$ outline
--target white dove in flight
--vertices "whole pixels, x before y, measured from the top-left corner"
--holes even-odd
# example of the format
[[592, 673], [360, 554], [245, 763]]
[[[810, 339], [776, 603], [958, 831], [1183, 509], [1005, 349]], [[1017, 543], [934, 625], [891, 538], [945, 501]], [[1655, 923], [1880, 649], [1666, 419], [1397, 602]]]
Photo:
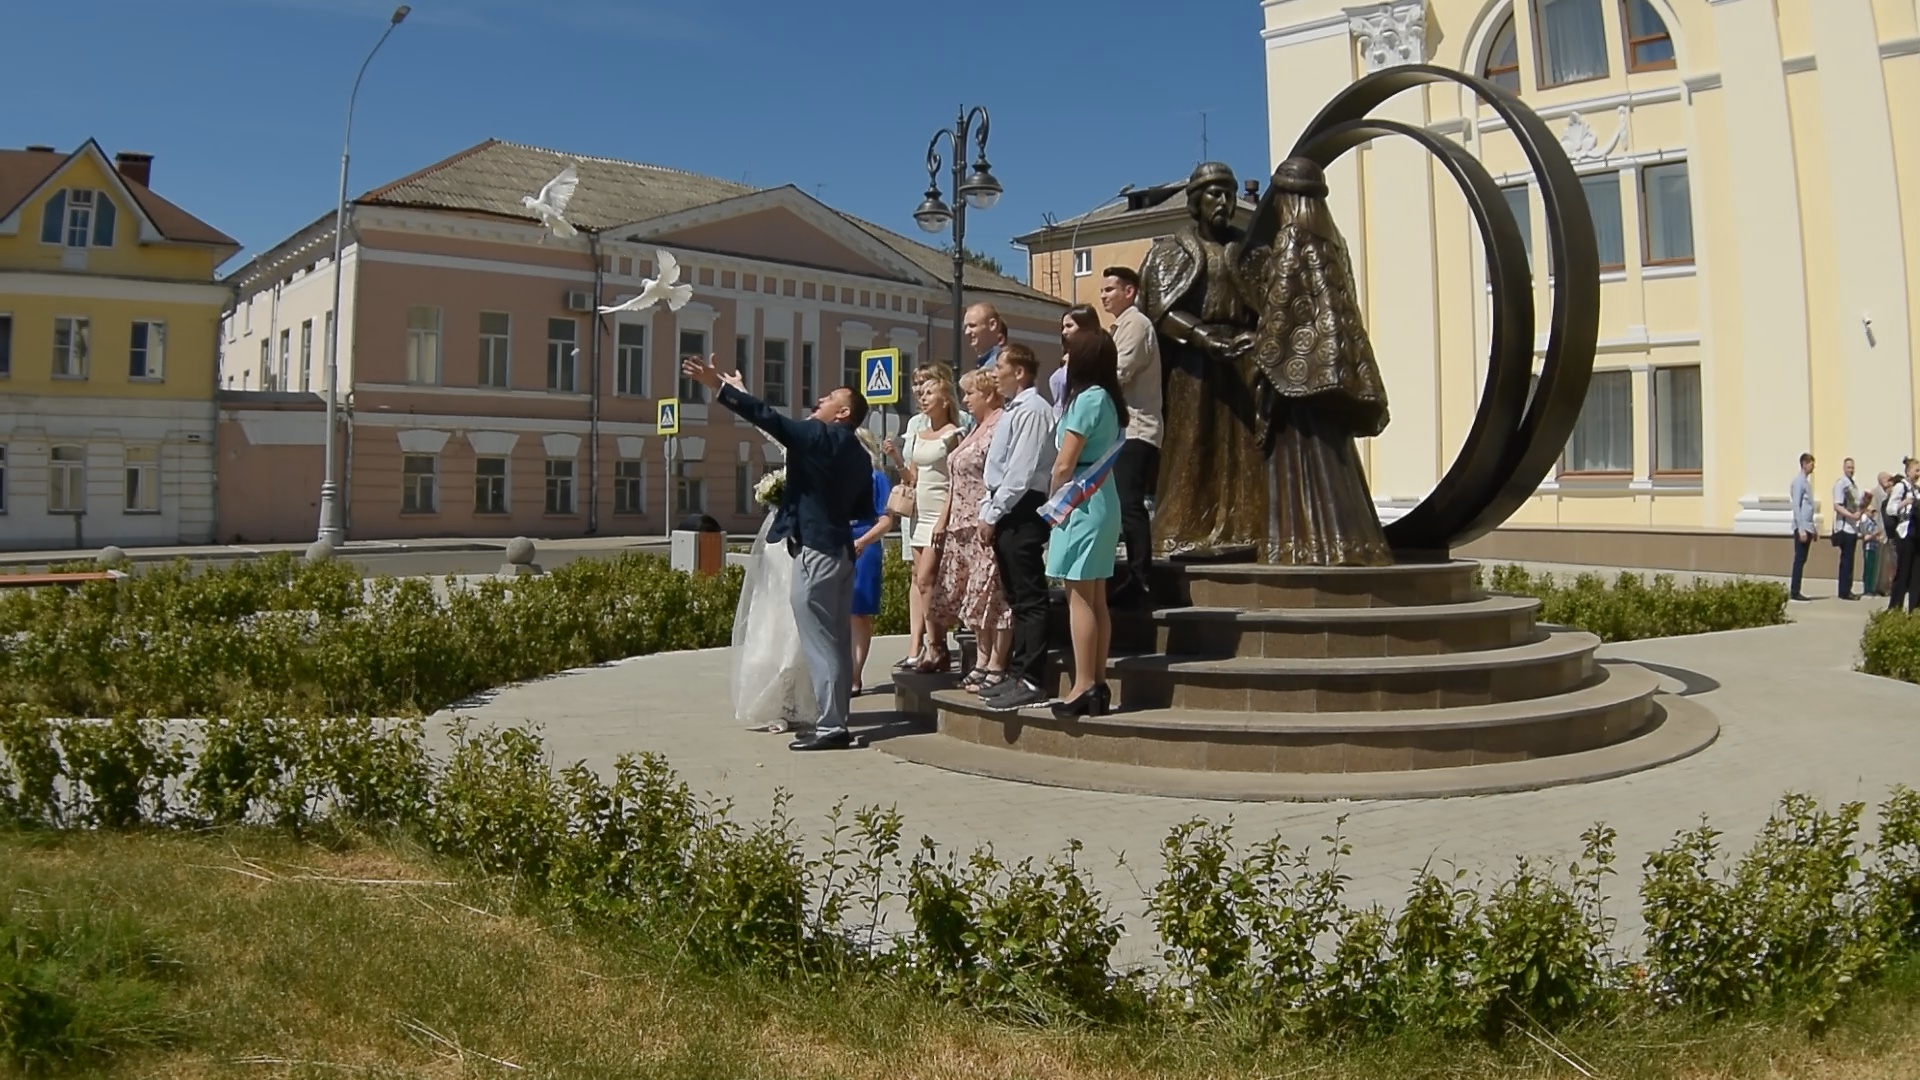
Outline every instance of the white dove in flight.
[[678, 311], [691, 299], [692, 285], [679, 283], [680, 269], [676, 259], [667, 252], [656, 250], [657, 277], [643, 280], [642, 290], [639, 294], [617, 305], [599, 307], [600, 313], [642, 310], [664, 300], [671, 311]]
[[[564, 213], [579, 183], [575, 164], [569, 163], [559, 174], [545, 184], [536, 196], [523, 196], [520, 202], [557, 236], [567, 238], [576, 235], [577, 231], [564, 217]], [[542, 243], [547, 238], [543, 234]]]

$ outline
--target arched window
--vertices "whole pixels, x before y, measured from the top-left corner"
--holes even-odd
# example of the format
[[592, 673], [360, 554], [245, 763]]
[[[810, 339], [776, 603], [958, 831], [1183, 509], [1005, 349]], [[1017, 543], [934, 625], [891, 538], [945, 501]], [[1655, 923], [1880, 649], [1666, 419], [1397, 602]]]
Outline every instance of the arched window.
[[1531, 0], [1534, 32], [1538, 53], [1538, 81], [1541, 89], [1606, 77], [1609, 73], [1608, 54], [1609, 50], [1601, 0]]
[[1481, 73], [1484, 78], [1498, 86], [1516, 93], [1520, 93], [1519, 52], [1514, 15], [1509, 13], [1494, 35]]
[[1663, 21], [1647, 0], [1622, 0], [1622, 22], [1627, 41], [1626, 46], [1628, 70], [1634, 72], [1672, 69], [1676, 66], [1675, 53], [1671, 36]]

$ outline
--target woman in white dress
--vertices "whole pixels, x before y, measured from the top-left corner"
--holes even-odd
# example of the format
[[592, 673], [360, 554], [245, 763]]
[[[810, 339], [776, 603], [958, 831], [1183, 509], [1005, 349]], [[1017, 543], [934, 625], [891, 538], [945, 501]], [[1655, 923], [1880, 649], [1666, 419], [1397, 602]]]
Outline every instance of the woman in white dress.
[[737, 721], [758, 731], [785, 732], [792, 728], [796, 718], [816, 716], [817, 708], [807, 665], [801, 653], [791, 597], [793, 559], [783, 543], [768, 545], [767, 538], [785, 469], [769, 474], [756, 488], [755, 499], [769, 511], [755, 538], [736, 610], [731, 642], [731, 697]]
[[920, 624], [910, 627], [915, 642], [923, 642], [913, 669], [923, 673], [946, 671], [952, 663], [947, 641], [947, 628], [930, 619], [932, 591], [940, 549], [935, 529], [947, 504], [950, 488], [948, 456], [965, 434], [959, 423], [959, 409], [950, 371], [943, 365], [930, 366], [916, 388], [919, 410], [927, 421], [924, 427], [906, 437], [905, 455], [908, 477], [915, 490], [915, 503], [907, 538], [914, 562], [911, 615], [916, 616]]

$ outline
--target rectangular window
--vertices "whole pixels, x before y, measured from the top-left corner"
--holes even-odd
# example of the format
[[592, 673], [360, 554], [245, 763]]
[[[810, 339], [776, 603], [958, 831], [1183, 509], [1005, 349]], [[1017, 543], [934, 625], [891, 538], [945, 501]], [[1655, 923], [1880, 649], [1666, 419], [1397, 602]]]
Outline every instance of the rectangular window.
[[574, 461], [570, 459], [548, 459], [545, 463], [545, 512], [549, 514], [574, 514]]
[[814, 343], [806, 342], [802, 346], [800, 378], [801, 382], [799, 399], [795, 404], [801, 408], [809, 408], [816, 401], [816, 371], [815, 348]]
[[4, 444], [0, 444], [0, 514], [4, 514], [7, 509], [7, 448]]
[[9, 377], [11, 373], [12, 330], [13, 322], [11, 314], [0, 314], [0, 378]]
[[504, 457], [477, 457], [475, 463], [475, 493], [474, 512], [480, 514], [504, 514], [508, 512], [507, 484], [508, 478], [508, 460]]
[[1568, 473], [1631, 473], [1634, 466], [1632, 441], [1633, 435], [1631, 372], [1623, 370], [1595, 371], [1579, 417], [1565, 452], [1564, 471]]
[[762, 397], [769, 405], [785, 409], [789, 404], [788, 389], [788, 342], [781, 340], [765, 340], [763, 344]]
[[1608, 45], [1601, 0], [1533, 0], [1533, 25], [1540, 63], [1539, 81], [1541, 89], [1604, 77], [1609, 74]]
[[276, 382], [281, 389], [291, 389], [290, 373], [291, 359], [291, 329], [281, 331], [279, 338], [279, 355]]
[[95, 192], [87, 189], [71, 189], [67, 192], [65, 246], [73, 248], [86, 248], [92, 242], [95, 201]]
[[312, 387], [313, 335], [313, 321], [309, 319], [302, 322], [300, 340], [300, 392], [311, 392]]
[[54, 377], [82, 379], [88, 377], [90, 349], [90, 322], [87, 318], [57, 317], [54, 323], [52, 373]]
[[1676, 61], [1671, 35], [1662, 19], [1646, 0], [1623, 0], [1623, 24], [1627, 40], [1628, 71], [1637, 72], [1674, 69]]
[[1582, 177], [1581, 183], [1589, 205], [1602, 270], [1618, 270], [1624, 268], [1625, 262], [1622, 205], [1618, 173], [1609, 172]]
[[751, 353], [752, 337], [747, 335], [737, 335], [735, 341], [734, 359], [735, 369], [741, 376], [743, 381], [751, 392], [756, 385], [751, 370]]
[[480, 312], [479, 317], [479, 350], [477, 376], [477, 386], [504, 389], [509, 386], [509, 371], [511, 319], [509, 314], [497, 312]]
[[1518, 225], [1526, 251], [1529, 268], [1531, 268], [1533, 256], [1533, 238], [1529, 189], [1524, 185], [1502, 188], [1509, 209]]
[[645, 349], [647, 328], [645, 324], [622, 322], [617, 325], [615, 368], [616, 379], [615, 394], [646, 397], [648, 390]]
[[1699, 366], [1656, 367], [1653, 372], [1653, 411], [1656, 473], [1697, 473], [1702, 470], [1703, 444], [1701, 370]]
[[1642, 169], [1642, 189], [1645, 260], [1648, 265], [1679, 264], [1690, 263], [1695, 259], [1687, 165], [1684, 161], [1650, 166]]
[[753, 480], [749, 463], [745, 461], [736, 462], [734, 474], [735, 514], [746, 515], [751, 513], [754, 505], [752, 501]]
[[[678, 356], [703, 359], [708, 355], [707, 336], [704, 332], [683, 330], [679, 332]], [[696, 404], [704, 403], [706, 399], [704, 387], [683, 375], [678, 377], [677, 384], [678, 399], [683, 403]]]
[[132, 323], [129, 368], [129, 379], [158, 380], [164, 378], [164, 365], [166, 326], [162, 321], [136, 321]]
[[857, 347], [843, 347], [843, 362], [840, 380], [837, 386], [861, 387], [861, 354], [863, 350]]
[[437, 512], [437, 459], [434, 455], [409, 454], [403, 455], [402, 470], [402, 511], [407, 513], [427, 514]]
[[576, 387], [577, 347], [577, 322], [568, 318], [549, 318], [546, 364], [546, 388], [551, 391], [574, 392]]
[[677, 512], [684, 514], [705, 512], [705, 492], [704, 479], [692, 473], [689, 468], [689, 463], [682, 458], [676, 458], [674, 468]]
[[125, 452], [124, 511], [131, 514], [159, 513], [158, 450], [153, 447], [128, 447]]
[[[334, 340], [335, 332], [335, 322], [333, 313], [330, 311], [325, 314], [323, 336], [324, 334], [323, 350], [333, 350], [329, 354], [337, 360], [338, 354], [338, 343]], [[324, 381], [325, 377], [323, 372], [322, 379], [324, 389]]]
[[1092, 259], [1092, 252], [1086, 248], [1073, 251], [1073, 276], [1078, 277], [1090, 276], [1093, 272]]
[[77, 513], [85, 508], [85, 451], [81, 446], [53, 446], [50, 453], [47, 508], [50, 513]]
[[614, 475], [614, 513], [619, 514], [641, 514], [645, 513], [644, 470], [644, 461], [628, 459], [615, 462]]
[[261, 387], [263, 391], [274, 390], [273, 377], [271, 347], [270, 341], [263, 340], [260, 345], [260, 361]]
[[441, 312], [439, 308], [426, 306], [414, 306], [409, 309], [406, 367], [406, 381], [413, 384], [436, 384], [440, 382], [441, 362]]

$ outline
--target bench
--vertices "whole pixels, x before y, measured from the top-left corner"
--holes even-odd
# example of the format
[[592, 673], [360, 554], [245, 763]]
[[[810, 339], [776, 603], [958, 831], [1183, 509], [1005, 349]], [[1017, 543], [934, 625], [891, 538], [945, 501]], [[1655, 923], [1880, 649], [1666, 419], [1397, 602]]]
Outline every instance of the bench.
[[120, 571], [98, 571], [91, 572], [36, 573], [24, 574], [0, 574], [0, 588], [21, 588], [55, 586], [74, 588], [90, 582], [115, 581], [126, 575]]

